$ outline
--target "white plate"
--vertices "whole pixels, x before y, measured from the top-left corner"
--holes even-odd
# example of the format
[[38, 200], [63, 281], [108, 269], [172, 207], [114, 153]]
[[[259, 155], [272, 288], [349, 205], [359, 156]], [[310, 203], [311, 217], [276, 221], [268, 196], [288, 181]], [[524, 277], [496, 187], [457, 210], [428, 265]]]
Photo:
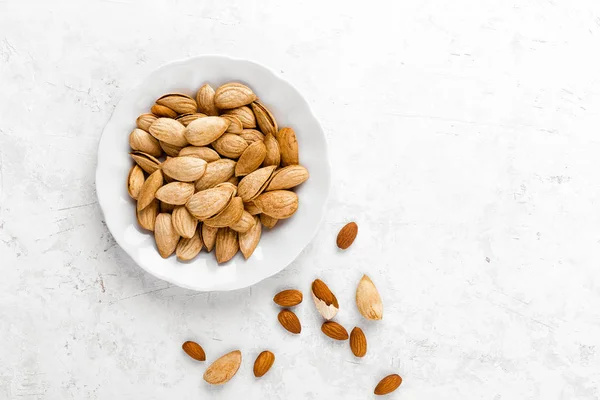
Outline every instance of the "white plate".
[[[330, 170], [324, 133], [308, 104], [295, 88], [266, 67], [250, 61], [220, 56], [199, 56], [164, 65], [152, 73], [139, 85], [125, 95], [114, 111], [104, 130], [99, 146], [96, 179], [97, 193], [107, 226], [117, 242], [139, 266], [154, 276], [182, 287], [200, 291], [225, 291], [247, 287], [275, 274], [292, 262], [313, 238], [322, 219], [330, 185]], [[264, 229], [260, 243], [248, 261], [239, 253], [228, 263], [221, 265], [217, 264], [213, 253], [202, 252], [196, 259], [187, 263], [178, 262], [174, 256], [163, 260], [157, 252], [152, 235], [138, 227], [135, 215], [135, 203], [128, 195], [126, 188], [126, 178], [133, 163], [129, 155], [128, 135], [135, 126], [137, 115], [148, 112], [155, 99], [168, 92], [183, 92], [195, 97], [195, 92], [203, 83], [208, 82], [215, 88], [229, 81], [239, 81], [250, 86], [274, 115], [280, 127], [290, 126], [295, 130], [299, 145], [300, 160], [310, 173], [310, 179], [296, 189], [299, 199], [299, 210], [289, 219], [278, 223], [272, 230]]]

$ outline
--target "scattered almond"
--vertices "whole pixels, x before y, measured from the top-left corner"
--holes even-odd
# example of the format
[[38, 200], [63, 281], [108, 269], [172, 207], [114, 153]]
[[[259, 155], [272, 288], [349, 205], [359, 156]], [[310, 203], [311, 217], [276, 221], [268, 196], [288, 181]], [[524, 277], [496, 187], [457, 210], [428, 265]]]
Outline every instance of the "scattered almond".
[[278, 305], [282, 307], [294, 307], [302, 302], [303, 298], [302, 292], [298, 290], [293, 289], [289, 289], [280, 292], [274, 296], [273, 301]]
[[325, 321], [322, 325], [321, 329], [324, 334], [333, 339], [338, 340], [347, 340], [349, 336], [347, 330], [343, 326], [336, 322], [332, 321]]
[[194, 359], [198, 361], [204, 361], [206, 360], [206, 356], [204, 351], [202, 347], [197, 343], [192, 341], [187, 341], [183, 343], [182, 348], [187, 355]]
[[272, 366], [275, 360], [275, 357], [273, 353], [267, 350], [265, 350], [259, 354], [255, 361], [253, 371], [256, 378], [261, 377], [265, 375], [269, 370]]
[[278, 315], [278, 319], [281, 325], [288, 331], [294, 334], [299, 334], [301, 331], [301, 325], [299, 320], [295, 313], [287, 309], [283, 309]]
[[327, 320], [332, 319], [336, 315], [339, 310], [339, 305], [337, 299], [326, 284], [322, 281], [320, 279], [316, 279], [312, 284], [311, 290], [312, 294], [313, 300], [317, 309], [322, 316]]
[[359, 327], [355, 327], [350, 334], [350, 346], [353, 354], [357, 357], [365, 357], [367, 350], [367, 342], [366, 337], [363, 331]]
[[396, 390], [400, 386], [402, 382], [402, 378], [397, 374], [393, 374], [385, 377], [378, 383], [374, 390], [374, 395], [386, 395]]
[[341, 249], [346, 249], [351, 246], [355, 239], [357, 235], [358, 231], [358, 225], [354, 222], [350, 222], [343, 227], [339, 232], [337, 238], [337, 246]]

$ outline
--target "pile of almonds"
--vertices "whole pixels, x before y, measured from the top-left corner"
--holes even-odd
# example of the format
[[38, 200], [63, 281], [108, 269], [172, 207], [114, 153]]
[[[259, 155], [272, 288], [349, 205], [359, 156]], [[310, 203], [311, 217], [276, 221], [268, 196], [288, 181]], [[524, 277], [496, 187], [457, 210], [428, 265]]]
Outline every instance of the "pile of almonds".
[[275, 118], [250, 88], [240, 83], [228, 83], [215, 90], [208, 84], [203, 85], [198, 91], [195, 99], [185, 94], [171, 93], [158, 98], [148, 114], [140, 114], [129, 137], [131, 156], [136, 163], [129, 172], [127, 184], [130, 196], [137, 201], [137, 219], [141, 227], [153, 232], [159, 253], [164, 259], [175, 253], [180, 261], [188, 261], [196, 257], [204, 246], [209, 253], [214, 247], [218, 264], [228, 261], [240, 250], [246, 259], [253, 253], [261, 237], [262, 227], [273, 228], [279, 220], [291, 217], [298, 209], [298, 196], [291, 189], [307, 180], [309, 176], [308, 171], [299, 164], [298, 145], [293, 128], [279, 129]]
[[[346, 329], [338, 323], [332, 320], [337, 314], [339, 310], [339, 304], [337, 298], [323, 281], [316, 279], [311, 286], [312, 297], [317, 310], [325, 320], [322, 325], [321, 330], [327, 336], [336, 340], [345, 340], [350, 339], [350, 348], [355, 357], [362, 358], [367, 354], [367, 339], [361, 328], [355, 327], [349, 335]], [[356, 289], [356, 305], [361, 315], [368, 320], [381, 320], [383, 316], [383, 305], [380, 294], [372, 281], [367, 275], [363, 275]], [[302, 303], [303, 295], [301, 291], [294, 289], [287, 289], [276, 294], [272, 301], [282, 308], [278, 316], [279, 323], [292, 334], [301, 334], [301, 323], [295, 313], [289, 309]], [[219, 385], [226, 383], [235, 375], [241, 366], [242, 356], [241, 351], [237, 350], [226, 354], [215, 361], [205, 370], [204, 380], [210, 384]], [[397, 374], [390, 374], [381, 379], [374, 389], [374, 395], [387, 395], [396, 390], [402, 384], [402, 378]], [[271, 368], [275, 360], [274, 354], [268, 350], [264, 350], [258, 355], [255, 361], [253, 369], [255, 377], [259, 378], [265, 375]], [[358, 230], [356, 223], [352, 222], [343, 227], [337, 238], [337, 244], [339, 248], [346, 249], [352, 244], [356, 237]], [[202, 347], [194, 342], [187, 341], [182, 346], [183, 350], [192, 358], [199, 361], [206, 361], [206, 356]]]

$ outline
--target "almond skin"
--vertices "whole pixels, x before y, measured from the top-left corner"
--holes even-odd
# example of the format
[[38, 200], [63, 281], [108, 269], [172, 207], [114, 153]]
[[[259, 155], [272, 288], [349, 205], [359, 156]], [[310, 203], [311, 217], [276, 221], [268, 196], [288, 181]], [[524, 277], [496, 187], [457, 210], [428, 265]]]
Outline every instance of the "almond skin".
[[191, 238], [181, 238], [176, 248], [176, 255], [179, 260], [184, 261], [190, 261], [198, 255], [202, 249], [203, 245], [202, 239], [200, 236], [200, 232], [197, 230]]
[[191, 341], [187, 341], [183, 343], [182, 348], [187, 355], [194, 359], [198, 361], [205, 361], [206, 357], [205, 353], [203, 349], [200, 345], [195, 342]]
[[276, 137], [278, 142], [281, 156], [281, 166], [295, 165], [299, 164], [298, 147], [297, 139], [294, 130], [291, 128], [282, 128], [278, 133]]
[[150, 231], [154, 231], [155, 224], [156, 218], [159, 212], [159, 201], [155, 199], [146, 207], [142, 210], [136, 212], [137, 220], [139, 225], [143, 228]]
[[397, 374], [393, 374], [387, 376], [380, 381], [377, 385], [374, 390], [374, 395], [385, 395], [390, 393], [396, 390], [400, 386], [402, 382], [402, 378]]
[[336, 315], [339, 310], [339, 304], [335, 296], [324, 282], [317, 278], [312, 284], [311, 290], [313, 299], [316, 307], [319, 312], [325, 319], [330, 320]]
[[156, 197], [156, 193], [161, 187], [163, 183], [163, 176], [161, 170], [157, 170], [148, 177], [142, 186], [140, 190], [138, 195], [137, 206], [137, 211], [141, 211], [151, 203]]
[[267, 350], [265, 350], [259, 354], [255, 361], [253, 371], [256, 378], [261, 377], [265, 375], [269, 370], [272, 366], [275, 360], [275, 357], [273, 353]]
[[281, 325], [288, 331], [294, 334], [299, 334], [301, 331], [301, 325], [299, 320], [295, 313], [289, 310], [285, 309], [278, 314], [278, 319]]
[[226, 262], [232, 259], [238, 251], [239, 249], [238, 233], [229, 228], [219, 228], [216, 238], [215, 251], [216, 259], [219, 264]]
[[347, 330], [343, 326], [336, 322], [332, 321], [327, 321], [322, 324], [321, 330], [324, 334], [333, 339], [338, 340], [347, 340], [349, 336]]
[[175, 146], [186, 146], [188, 143], [184, 134], [185, 127], [179, 122], [170, 118], [159, 118], [153, 122], [149, 129], [149, 133], [158, 140]]
[[144, 114], [142, 114], [137, 118], [136, 123], [137, 127], [145, 131], [148, 131], [150, 126], [158, 117], [155, 115], [148, 113]]
[[183, 182], [194, 182], [203, 176], [207, 167], [207, 162], [199, 158], [193, 157], [174, 157], [166, 160], [162, 165], [162, 170], [164, 174], [176, 180]]
[[127, 185], [128, 193], [133, 199], [137, 200], [140, 191], [143, 185], [145, 180], [143, 170], [138, 165], [134, 165], [130, 171], [128, 176]]
[[351, 222], [347, 224], [339, 231], [336, 242], [338, 247], [341, 249], [346, 249], [351, 246], [355, 239], [357, 235], [358, 231], [358, 227], [355, 222]]
[[177, 182], [173, 182], [165, 185], [158, 189], [155, 194], [155, 197], [161, 201], [174, 205], [183, 205], [191, 198], [194, 193], [194, 183]]
[[154, 104], [151, 109], [152, 114], [153, 114], [159, 117], [170, 118], [176, 118], [178, 113], [168, 107], [161, 105], [158, 104]]
[[359, 327], [355, 327], [350, 334], [350, 346], [353, 354], [357, 357], [365, 357], [367, 350], [367, 342], [366, 337], [363, 331]]
[[298, 196], [294, 192], [286, 190], [273, 190], [275, 191], [266, 192], [258, 196], [254, 201], [257, 207], [261, 209], [264, 214], [277, 219], [286, 219], [292, 216], [297, 211], [299, 203], [298, 202]]
[[204, 84], [198, 91], [196, 96], [196, 100], [198, 105], [198, 109], [203, 113], [209, 116], [216, 116], [219, 114], [214, 102], [215, 90], [208, 84]]
[[204, 374], [203, 379], [210, 384], [217, 385], [225, 384], [227, 382], [236, 374], [241, 364], [242, 356], [240, 351], [238, 350], [226, 354], [215, 361], [208, 367]]
[[215, 246], [216, 242], [216, 239], [219, 228], [213, 227], [206, 225], [202, 224], [201, 233], [202, 238], [204, 245], [207, 249], [208, 252], [211, 252]]
[[241, 107], [250, 103], [256, 100], [256, 96], [249, 87], [239, 83], [233, 82], [221, 86], [215, 91], [214, 100], [215, 106], [220, 109], [232, 109]]
[[245, 259], [249, 258], [255, 250], [260, 240], [262, 232], [262, 225], [258, 217], [251, 217], [254, 221], [251, 227], [245, 232], [238, 234], [239, 242], [240, 249]]
[[180, 238], [179, 234], [175, 230], [172, 224], [172, 219], [171, 214], [161, 213], [156, 217], [154, 233], [155, 237], [155, 240], [159, 253], [163, 258], [167, 258], [174, 253]]

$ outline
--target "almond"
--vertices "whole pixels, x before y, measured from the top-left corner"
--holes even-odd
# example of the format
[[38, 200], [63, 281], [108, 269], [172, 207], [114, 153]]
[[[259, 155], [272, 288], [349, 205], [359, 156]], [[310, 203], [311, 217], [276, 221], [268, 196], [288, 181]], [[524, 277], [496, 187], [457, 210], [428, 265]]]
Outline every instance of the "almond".
[[207, 168], [207, 162], [199, 158], [193, 157], [187, 157], [174, 157], [167, 160], [162, 164], [162, 170], [164, 174], [176, 180], [183, 182], [194, 182], [203, 176]]
[[157, 170], [148, 177], [142, 186], [140, 190], [138, 195], [137, 206], [137, 210], [140, 211], [149, 205], [156, 197], [156, 192], [159, 190], [163, 183], [163, 178], [161, 170]]
[[200, 118], [193, 121], [184, 129], [184, 133], [185, 137], [189, 143], [195, 146], [205, 146], [213, 142], [226, 132], [230, 122], [227, 119], [214, 116], [208, 116], [210, 117]]
[[145, 131], [148, 131], [150, 126], [158, 117], [154, 114], [146, 113], [147, 114], [142, 114], [136, 119], [136, 123], [137, 127]]
[[214, 216], [205, 220], [203, 224], [210, 226], [222, 228], [231, 226], [241, 219], [244, 210], [243, 203], [241, 197], [234, 197], [230, 202], [221, 212]]
[[264, 105], [257, 101], [251, 104], [252, 110], [255, 115], [257, 124], [262, 132], [266, 135], [270, 134], [275, 135], [278, 130], [277, 123], [275, 119], [271, 113]]
[[206, 357], [205, 353], [203, 349], [200, 345], [195, 342], [191, 341], [187, 341], [183, 343], [182, 348], [187, 355], [194, 359], [198, 361], [205, 361]]
[[215, 250], [216, 259], [219, 264], [226, 262], [232, 259], [239, 250], [238, 233], [229, 228], [219, 228], [216, 239]]
[[298, 208], [298, 196], [293, 192], [285, 190], [273, 190], [275, 191], [266, 192], [258, 196], [254, 201], [257, 207], [260, 208], [263, 213], [277, 219], [285, 219], [290, 217], [295, 213]]
[[252, 255], [256, 248], [260, 240], [262, 232], [262, 226], [260, 222], [257, 217], [252, 217], [254, 221], [250, 229], [245, 232], [238, 234], [239, 239], [239, 243], [240, 249], [245, 259], [248, 259]]
[[299, 320], [295, 313], [287, 309], [283, 309], [278, 315], [278, 319], [281, 325], [288, 331], [294, 334], [299, 334], [301, 331], [301, 325]]
[[258, 196], [264, 189], [268, 183], [276, 166], [267, 166], [259, 169], [242, 178], [238, 186], [238, 194], [245, 202], [249, 202]]
[[198, 158], [202, 159], [208, 163], [221, 159], [218, 153], [212, 149], [208, 147], [187, 146], [187, 147], [182, 148], [178, 155], [182, 157], [185, 156], [189, 156]]
[[143, 171], [138, 165], [134, 165], [131, 169], [128, 176], [127, 185], [128, 193], [133, 199], [137, 199], [140, 191], [143, 185], [145, 180]]
[[308, 171], [303, 166], [297, 165], [290, 165], [279, 170], [273, 173], [273, 176], [269, 184], [264, 191], [269, 191], [285, 189], [290, 189], [306, 181], [309, 177]]
[[197, 180], [195, 185], [196, 191], [200, 191], [214, 187], [218, 184], [225, 182], [233, 176], [235, 170], [236, 164], [235, 160], [223, 159], [219, 159], [207, 164], [205, 173], [201, 178]]
[[177, 157], [179, 153], [182, 148], [181, 146], [177, 146], [163, 142], [159, 142], [159, 144], [162, 150], [170, 157]]
[[130, 133], [129, 140], [130, 147], [134, 150], [143, 152], [158, 158], [162, 154], [162, 150], [157, 139], [144, 130], [136, 128]]
[[207, 115], [203, 113], [187, 113], [189, 114], [184, 114], [180, 115], [176, 118], [174, 119], [176, 120], [186, 127], [193, 121], [197, 119], [207, 117]]
[[249, 87], [239, 83], [229, 83], [219, 87], [215, 92], [214, 101], [217, 108], [222, 109], [231, 109], [240, 107], [248, 104], [256, 100], [256, 96]]
[[153, 200], [148, 206], [141, 210], [136, 212], [137, 220], [139, 225], [143, 228], [150, 231], [154, 231], [156, 218], [159, 212], [159, 200]]
[[146, 173], [151, 174], [155, 172], [160, 167], [161, 162], [154, 157], [148, 154], [138, 151], [134, 151], [130, 153], [132, 158]]
[[276, 139], [273, 134], [269, 134], [264, 137], [264, 143], [266, 150], [266, 155], [262, 165], [267, 166], [272, 165], [279, 166], [280, 162], [280, 154], [279, 145]]
[[236, 222], [234, 224], [230, 225], [230, 228], [238, 232], [239, 233], [244, 233], [248, 231], [255, 223], [255, 220], [253, 216], [245, 210], [243, 210], [241, 218]]
[[358, 231], [358, 227], [355, 222], [351, 222], [347, 224], [339, 231], [336, 242], [338, 247], [341, 249], [346, 249], [351, 246], [355, 239], [357, 235]]
[[208, 367], [204, 374], [203, 378], [207, 383], [215, 385], [220, 385], [229, 381], [237, 372], [241, 364], [242, 356], [240, 351], [238, 350], [226, 354], [215, 361]]
[[237, 177], [233, 176], [231, 178], [226, 181], [236, 186], [236, 188], [239, 183], [239, 179]]
[[369, 320], [382, 320], [383, 308], [382, 301], [379, 293], [373, 282], [367, 275], [364, 274], [357, 287], [356, 294], [356, 303], [359, 311], [363, 317]]
[[299, 164], [298, 145], [295, 133], [292, 128], [282, 128], [277, 135], [277, 139], [279, 146], [281, 157], [281, 166], [295, 165]]
[[268, 228], [270, 229], [274, 227], [277, 224], [278, 220], [278, 219], [271, 217], [268, 215], [261, 213], [260, 216], [260, 220], [262, 224], [263, 225]]
[[239, 159], [236, 165], [235, 172], [236, 177], [247, 175], [255, 170], [261, 166], [266, 155], [266, 147], [262, 141], [257, 141], [248, 146], [242, 154]]
[[172, 220], [174, 228], [181, 237], [185, 238], [191, 238], [196, 231], [198, 220], [193, 217], [184, 206], [176, 206], [172, 213]]
[[227, 206], [233, 196], [233, 191], [227, 187], [216, 187], [204, 190], [198, 192], [191, 197], [186, 204], [188, 211], [198, 220], [202, 221], [211, 217], [217, 214]]
[[347, 330], [343, 326], [336, 322], [332, 321], [327, 321], [322, 324], [321, 330], [324, 334], [329, 337], [336, 340], [347, 340], [349, 336]]
[[255, 116], [249, 106], [243, 106], [238, 108], [232, 109], [227, 111], [226, 114], [235, 116], [239, 119], [242, 124], [243, 129], [256, 128], [256, 121]]
[[393, 374], [387, 376], [380, 381], [377, 385], [374, 390], [374, 395], [386, 395], [396, 390], [400, 386], [402, 382], [402, 378], [397, 374]]
[[173, 211], [177, 206], [175, 205], [164, 202], [159, 202], [160, 204], [160, 212], [163, 213], [172, 213]]
[[225, 133], [217, 139], [212, 143], [213, 148], [222, 156], [230, 158], [238, 158], [245, 151], [248, 146], [245, 140], [238, 135], [230, 133]]
[[162, 105], [156, 104], [154, 104], [151, 109], [152, 114], [153, 114], [159, 117], [171, 118], [175, 118], [177, 116], [177, 112], [176, 112], [168, 107]]
[[203, 246], [203, 243], [198, 230], [196, 230], [191, 238], [181, 238], [176, 248], [176, 255], [179, 260], [183, 261], [187, 261], [191, 260], [197, 256], [200, 252]]
[[158, 140], [175, 146], [186, 146], [188, 142], [184, 134], [186, 128], [179, 122], [170, 118], [159, 118], [149, 127], [149, 133]]
[[191, 198], [194, 193], [194, 184], [190, 183], [180, 182], [173, 182], [165, 185], [158, 189], [155, 195], [157, 199], [164, 202], [175, 205], [181, 205], [185, 204]]
[[297, 305], [301, 303], [303, 299], [303, 295], [299, 290], [293, 289], [289, 289], [280, 292], [274, 296], [273, 301], [278, 305], [282, 307], [292, 307]]
[[355, 327], [350, 334], [350, 345], [352, 353], [357, 357], [365, 357], [367, 350], [367, 342], [366, 337], [363, 331], [359, 327]]
[[156, 217], [154, 233], [155, 239], [159, 254], [164, 258], [168, 258], [175, 250], [179, 241], [180, 237], [173, 227], [171, 214], [161, 213]]
[[196, 99], [198, 106], [199, 111], [209, 116], [217, 116], [219, 113], [214, 103], [214, 99], [215, 93], [214, 89], [208, 84], [204, 84], [199, 90], [196, 95]]
[[245, 202], [244, 205], [245, 211], [246, 211], [251, 215], [257, 215], [261, 214], [261, 210], [255, 205], [253, 201], [249, 201], [251, 202]]
[[194, 113], [197, 111], [197, 106], [196, 101], [189, 96], [184, 94], [178, 93], [170, 93], [163, 96], [156, 100], [156, 104], [158, 104], [169, 108], [179, 114]]
[[216, 239], [219, 228], [211, 227], [203, 224], [201, 230], [201, 236], [204, 244], [207, 249], [208, 253], [212, 251], [216, 243]]
[[319, 312], [325, 319], [330, 320], [336, 315], [339, 310], [339, 305], [336, 297], [325, 283], [319, 279], [316, 279], [312, 284], [311, 288], [312, 294], [313, 299], [316, 307]]
[[240, 135], [247, 143], [249, 145], [257, 141], [261, 141], [265, 140], [265, 136], [260, 132], [258, 130], [252, 129], [244, 129]]
[[243, 129], [244, 129], [241, 121], [237, 116], [228, 114], [222, 114], [221, 117], [227, 119], [230, 123], [226, 131], [227, 133], [240, 134], [242, 133]]
[[261, 377], [265, 375], [269, 370], [272, 366], [275, 360], [275, 357], [273, 353], [267, 350], [265, 350], [259, 354], [255, 361], [253, 371], [256, 378]]

